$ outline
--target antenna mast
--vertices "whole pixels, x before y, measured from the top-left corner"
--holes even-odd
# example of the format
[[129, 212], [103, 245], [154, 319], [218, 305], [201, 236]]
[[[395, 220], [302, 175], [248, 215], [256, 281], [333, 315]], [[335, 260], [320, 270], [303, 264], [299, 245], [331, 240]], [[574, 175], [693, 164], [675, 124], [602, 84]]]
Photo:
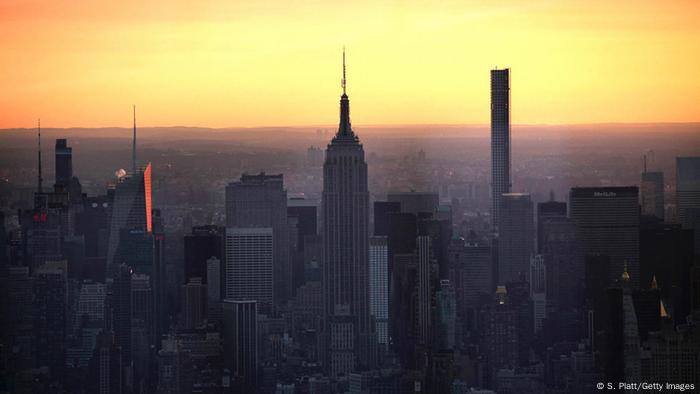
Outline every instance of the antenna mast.
[[38, 119], [38, 193], [43, 193], [43, 186], [42, 169], [41, 146], [41, 126], [40, 119]]
[[137, 169], [136, 164], [136, 120], [135, 109], [135, 105], [133, 105], [133, 130], [132, 151], [132, 173], [135, 174]]
[[343, 93], [345, 96], [346, 92], [346, 74], [345, 55], [345, 47], [343, 47], [343, 76], [341, 84], [343, 89]]

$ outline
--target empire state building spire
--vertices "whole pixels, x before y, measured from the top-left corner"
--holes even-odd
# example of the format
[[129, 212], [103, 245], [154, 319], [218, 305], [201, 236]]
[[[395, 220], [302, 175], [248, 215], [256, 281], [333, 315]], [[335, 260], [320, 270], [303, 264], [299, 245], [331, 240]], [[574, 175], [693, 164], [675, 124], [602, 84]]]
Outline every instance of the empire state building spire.
[[351, 138], [353, 141], [355, 136], [352, 130], [351, 125], [349, 113], [349, 101], [348, 97], [346, 93], [346, 73], [345, 54], [345, 50], [343, 47], [343, 73], [342, 77], [341, 84], [343, 91], [340, 102], [340, 119], [339, 128], [337, 133], [336, 138], [343, 139]]
[[324, 166], [322, 204], [323, 226], [324, 260], [322, 275], [324, 307], [323, 333], [325, 345], [320, 354], [329, 376], [336, 377], [355, 371], [370, 369], [373, 364], [372, 345], [376, 340], [373, 335], [369, 306], [369, 196], [367, 176], [367, 165], [362, 144], [352, 130], [349, 115], [349, 102], [346, 91], [345, 58], [343, 50], [343, 72], [342, 85], [343, 91], [340, 102], [340, 125], [337, 133], [328, 146]]

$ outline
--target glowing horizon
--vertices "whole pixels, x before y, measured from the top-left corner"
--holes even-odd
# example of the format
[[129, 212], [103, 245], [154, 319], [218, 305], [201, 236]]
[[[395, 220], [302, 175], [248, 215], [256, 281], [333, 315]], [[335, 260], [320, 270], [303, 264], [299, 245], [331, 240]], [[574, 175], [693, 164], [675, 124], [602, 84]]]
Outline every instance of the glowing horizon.
[[138, 106], [140, 126], [263, 127], [337, 124], [342, 45], [347, 47], [348, 87], [353, 125], [484, 125], [489, 123], [489, 69], [511, 67], [511, 116], [513, 125], [545, 125], [607, 123], [667, 123], [700, 121], [696, 104], [700, 101], [700, 26], [696, 23], [700, 2], [623, 1], [613, 4], [572, 1], [524, 5], [516, 1], [492, 2], [379, 2], [361, 1], [349, 3], [313, 1], [293, 5], [277, 0], [262, 1], [251, 4], [218, 0], [194, 7], [186, 1], [123, 2], [8, 0], [0, 3], [0, 87], [0, 128], [32, 128], [40, 116], [47, 128], [76, 127], [130, 127], [132, 103]]

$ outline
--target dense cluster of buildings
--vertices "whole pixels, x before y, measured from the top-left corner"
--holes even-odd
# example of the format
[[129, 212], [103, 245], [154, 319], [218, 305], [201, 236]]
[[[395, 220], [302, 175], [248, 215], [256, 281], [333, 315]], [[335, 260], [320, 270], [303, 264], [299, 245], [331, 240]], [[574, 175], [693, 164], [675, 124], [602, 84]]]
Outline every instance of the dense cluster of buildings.
[[[323, 165], [323, 188], [321, 202], [288, 195], [282, 174], [245, 174], [225, 187], [225, 225], [194, 226], [184, 239], [168, 239], [161, 214], [152, 201], [152, 164], [137, 164], [135, 130], [132, 169], [121, 173], [104, 195], [86, 196], [72, 170], [72, 151], [65, 139], [55, 140], [55, 186], [46, 191], [40, 170], [32, 209], [18, 212], [18, 228], [7, 228], [0, 216], [0, 264], [2, 333], [0, 341], [0, 392], [169, 393], [590, 393], [598, 382], [667, 382], [700, 386], [700, 157], [677, 157], [676, 196], [677, 221], [665, 219], [664, 173], [643, 170], [639, 186], [571, 187], [567, 201], [534, 202], [529, 194], [512, 191], [509, 69], [491, 71], [492, 187], [489, 228], [472, 228], [462, 237], [453, 222], [453, 207], [434, 191], [397, 191], [372, 201], [368, 185], [368, 167], [361, 141], [352, 128], [344, 72], [339, 127], [323, 155], [319, 148], [309, 149], [309, 165]], [[164, 253], [166, 242], [183, 243], [183, 261], [174, 291], [170, 291], [173, 276]]]

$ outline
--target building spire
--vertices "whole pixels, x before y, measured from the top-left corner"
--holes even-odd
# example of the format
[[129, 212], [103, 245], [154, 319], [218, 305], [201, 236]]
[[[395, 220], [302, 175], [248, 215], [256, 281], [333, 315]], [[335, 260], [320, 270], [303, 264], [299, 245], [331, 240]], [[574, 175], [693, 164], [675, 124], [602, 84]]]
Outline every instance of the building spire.
[[346, 93], [346, 76], [345, 53], [345, 49], [343, 46], [343, 73], [342, 77], [341, 84], [343, 91], [340, 102], [340, 120], [339, 129], [336, 137], [345, 138], [350, 138], [355, 137], [351, 127], [349, 112], [349, 101], [348, 97]]
[[41, 146], [41, 126], [40, 119], [38, 119], [38, 186], [37, 184], [38, 188], [38, 193], [43, 193], [43, 186], [42, 169]]
[[343, 53], [342, 57], [343, 61], [343, 72], [341, 85], [343, 90], [343, 95], [346, 95], [346, 73], [345, 54], [345, 48], [343, 45]]
[[136, 166], [136, 118], [135, 105], [133, 105], [133, 130], [132, 151], [132, 173], [135, 174], [137, 169]]

